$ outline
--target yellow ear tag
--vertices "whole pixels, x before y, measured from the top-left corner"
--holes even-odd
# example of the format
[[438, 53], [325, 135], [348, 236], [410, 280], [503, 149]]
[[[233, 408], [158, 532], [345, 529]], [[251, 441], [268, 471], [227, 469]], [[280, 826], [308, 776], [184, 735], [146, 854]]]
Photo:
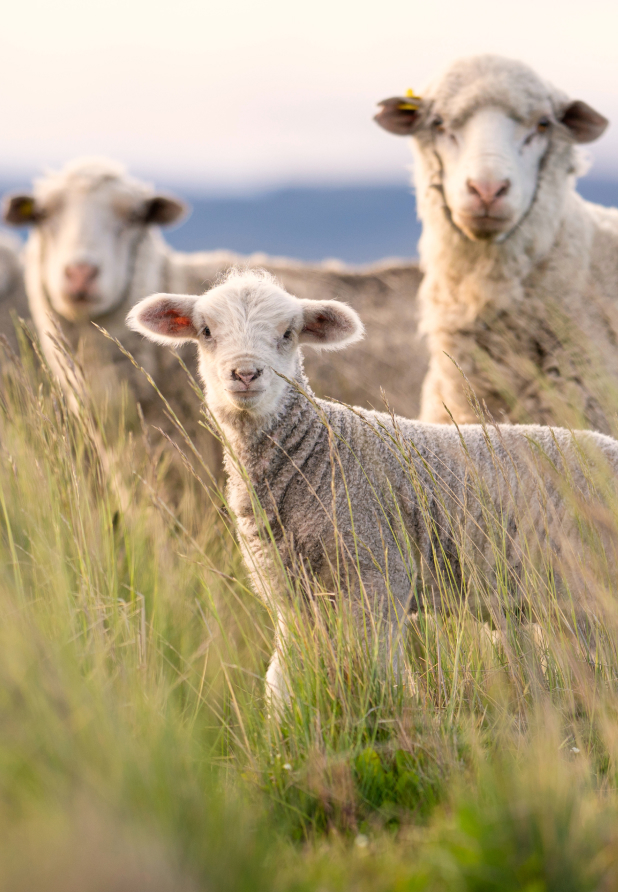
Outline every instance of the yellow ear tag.
[[413, 89], [409, 88], [406, 92], [406, 98], [412, 101], [409, 102], [400, 103], [398, 107], [399, 110], [407, 110], [416, 111], [420, 106], [421, 101], [422, 103], [422, 98], [414, 93]]

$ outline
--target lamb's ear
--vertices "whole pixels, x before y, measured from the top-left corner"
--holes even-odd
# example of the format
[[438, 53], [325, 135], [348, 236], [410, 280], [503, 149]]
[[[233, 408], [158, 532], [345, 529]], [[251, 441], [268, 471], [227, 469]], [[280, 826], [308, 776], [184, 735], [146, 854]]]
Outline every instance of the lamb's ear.
[[4, 197], [2, 203], [2, 215], [5, 222], [14, 226], [20, 226], [33, 225], [41, 220], [43, 216], [41, 210], [37, 206], [36, 201], [33, 195], [25, 194], [12, 194]]
[[603, 134], [609, 123], [609, 120], [581, 100], [577, 100], [570, 103], [563, 112], [560, 120], [570, 131], [576, 142], [581, 143], [588, 143], [597, 139]]
[[160, 194], [152, 197], [144, 201], [139, 210], [138, 215], [142, 222], [148, 225], [157, 225], [162, 226], [169, 225], [178, 221], [183, 217], [187, 215], [189, 211], [189, 206], [181, 200], [174, 197]]
[[127, 325], [132, 329], [142, 334], [154, 342], [166, 345], [175, 344], [179, 345], [189, 340], [198, 338], [198, 332], [193, 317], [196, 300], [195, 296], [160, 293], [147, 297], [133, 307], [127, 317]]
[[375, 121], [386, 130], [397, 135], [409, 136], [418, 129], [422, 116], [422, 100], [417, 97], [413, 99], [404, 97], [392, 97], [377, 103], [382, 108], [374, 117]]
[[360, 340], [364, 335], [364, 327], [356, 311], [344, 303], [332, 300], [319, 301], [315, 300], [302, 300], [303, 310], [303, 326], [300, 333], [299, 340], [301, 344], [307, 344], [319, 349], [334, 350], [341, 349]]

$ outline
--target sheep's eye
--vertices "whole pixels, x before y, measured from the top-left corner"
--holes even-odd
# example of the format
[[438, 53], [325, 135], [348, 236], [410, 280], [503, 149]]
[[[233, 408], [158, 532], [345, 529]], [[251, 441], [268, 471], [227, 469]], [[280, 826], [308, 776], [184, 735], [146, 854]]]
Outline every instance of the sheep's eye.
[[433, 129], [437, 132], [443, 133], [445, 130], [444, 123], [443, 119], [438, 115], [432, 122]]
[[209, 327], [205, 326], [202, 331], [203, 336], [206, 338], [210, 338], [211, 336], [211, 332]]
[[283, 335], [283, 339], [286, 340], [290, 340], [292, 336], [293, 331], [291, 328], [287, 329]]
[[542, 117], [537, 124], [537, 131], [540, 133], [546, 132], [551, 126], [551, 122], [548, 117]]

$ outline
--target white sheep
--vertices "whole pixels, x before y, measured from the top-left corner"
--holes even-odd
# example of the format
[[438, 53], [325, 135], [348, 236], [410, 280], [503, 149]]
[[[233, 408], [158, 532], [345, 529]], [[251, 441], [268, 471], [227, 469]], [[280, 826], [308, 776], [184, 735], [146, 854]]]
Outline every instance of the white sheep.
[[598, 139], [609, 122], [584, 102], [571, 99], [542, 80], [526, 64], [486, 54], [457, 61], [421, 91], [422, 96], [393, 97], [382, 102], [376, 121], [391, 133], [412, 136], [416, 197], [423, 228], [419, 249], [425, 277], [419, 294], [422, 327], [429, 337], [430, 367], [423, 389], [421, 416], [423, 420], [468, 422], [474, 418], [457, 364], [494, 417], [550, 423], [589, 424], [608, 432], [616, 406], [611, 393], [618, 369], [618, 211], [587, 203], [574, 191], [579, 162], [576, 145]]
[[[618, 469], [618, 442], [602, 434], [534, 426], [456, 427], [422, 423], [314, 398], [303, 373], [302, 347], [331, 351], [356, 343], [363, 335], [363, 326], [355, 310], [337, 301], [299, 299], [285, 292], [266, 271], [231, 272], [225, 281], [202, 296], [157, 294], [140, 301], [127, 317], [130, 327], [160, 345], [197, 342], [200, 371], [210, 412], [224, 439], [230, 506], [235, 514], [242, 548], [256, 590], [282, 616], [279, 560], [309, 600], [318, 592], [335, 592], [343, 586], [358, 606], [376, 603], [385, 639], [397, 640], [410, 610], [443, 597], [439, 579], [451, 574], [455, 589], [466, 551], [490, 573], [496, 559], [491, 522], [512, 566], [522, 561], [531, 548], [530, 531], [555, 549], [570, 529], [555, 473], [568, 469], [573, 487], [587, 493], [585, 452], [610, 463], [612, 476]], [[275, 701], [286, 688], [278, 650], [267, 673], [268, 690]], [[285, 620], [280, 618], [280, 634], [285, 632]]]
[[[56, 348], [58, 323], [90, 377], [90, 387], [112, 396], [119, 392], [122, 381], [128, 382], [148, 418], [169, 429], [163, 416], [161, 404], [143, 375], [136, 372], [127, 358], [91, 325], [92, 319], [119, 339], [151, 374], [166, 397], [174, 400], [181, 420], [187, 420], [192, 436], [204, 437], [204, 432], [191, 422], [198, 417], [198, 404], [185, 385], [187, 379], [174, 358], [128, 332], [123, 322], [128, 311], [138, 300], [155, 291], [175, 291], [199, 294], [231, 265], [250, 261], [226, 251], [183, 253], [170, 249], [157, 228], [178, 221], [185, 212], [185, 204], [172, 196], [156, 193], [151, 186], [129, 176], [122, 166], [108, 159], [84, 158], [69, 163], [63, 170], [36, 180], [33, 193], [7, 196], [4, 212], [7, 223], [32, 227], [26, 250], [26, 281], [31, 312], [49, 363], [62, 380], [70, 366]], [[318, 293], [349, 299], [377, 322], [372, 349], [359, 349], [357, 372], [352, 377], [342, 365], [319, 375], [322, 391], [338, 398], [380, 403], [379, 383], [391, 379], [395, 407], [408, 411], [417, 412], [427, 359], [420, 337], [410, 358], [410, 339], [416, 340], [416, 292], [421, 275], [416, 264], [386, 263], [361, 271], [258, 257], [261, 264], [269, 264], [289, 287], [306, 296]]]
[[[58, 173], [51, 173], [35, 182], [33, 194], [12, 194], [5, 199], [4, 218], [11, 225], [32, 227], [25, 250], [25, 278], [30, 312], [51, 369], [69, 389], [81, 384], [75, 381], [75, 368], [86, 370], [88, 386], [96, 400], [117, 399], [126, 381], [142, 406], [147, 419], [167, 427], [161, 403], [144, 376], [136, 371], [128, 359], [90, 323], [94, 320], [117, 338], [122, 337], [125, 346], [154, 378], [167, 398], [185, 395], [186, 407], [195, 410], [200, 404], [184, 389], [185, 375], [170, 354], [159, 354], [137, 337], [126, 338], [125, 316], [130, 307], [147, 293], [167, 286], [198, 292], [224, 268], [231, 255], [185, 255], [180, 263], [161, 237], [157, 227], [177, 221], [185, 211], [185, 205], [176, 198], [156, 193], [151, 186], [129, 177], [122, 166], [106, 159], [87, 158], [74, 160]], [[60, 331], [79, 360], [76, 367], [57, 346]], [[197, 425], [190, 433], [200, 435]]]
[[0, 237], [0, 332], [6, 339], [10, 348], [15, 351], [18, 346], [15, 326], [13, 320], [15, 315], [21, 318], [28, 318], [28, 308], [25, 290], [22, 264], [20, 256], [20, 245], [17, 239], [7, 233], [1, 232]]

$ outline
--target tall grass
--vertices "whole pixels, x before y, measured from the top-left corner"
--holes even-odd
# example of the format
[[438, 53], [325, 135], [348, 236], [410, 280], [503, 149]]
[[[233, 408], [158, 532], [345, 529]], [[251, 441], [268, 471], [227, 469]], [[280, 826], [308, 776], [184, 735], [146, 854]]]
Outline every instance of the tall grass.
[[[602, 467], [589, 471], [593, 499], [556, 480], [579, 530], [578, 548], [555, 548], [552, 562], [534, 540], [513, 569], [502, 515], [476, 479], [476, 498], [485, 502], [494, 573], [476, 559], [463, 530], [453, 531], [463, 572], [439, 578], [440, 599], [449, 611], [419, 613], [405, 641], [405, 672], [380, 658], [376, 642], [349, 611], [346, 591], [319, 593], [307, 605], [290, 579], [285, 654], [291, 698], [280, 717], [269, 716], [262, 685], [276, 621], [249, 586], [224, 497], [195, 456], [179, 468], [183, 491], [168, 497], [165, 456], [156, 463], [138, 435], [128, 433], [120, 407], [90, 406], [86, 397], [71, 405], [31, 347], [24, 343], [22, 360], [8, 357], [3, 366], [0, 409], [0, 889], [322, 889], [575, 890], [616, 888], [618, 722], [615, 571], [610, 545], [618, 528], [616, 503]], [[577, 628], [576, 593], [567, 583], [577, 570], [594, 617]], [[390, 446], [411, 469], [405, 445], [395, 438]]]

